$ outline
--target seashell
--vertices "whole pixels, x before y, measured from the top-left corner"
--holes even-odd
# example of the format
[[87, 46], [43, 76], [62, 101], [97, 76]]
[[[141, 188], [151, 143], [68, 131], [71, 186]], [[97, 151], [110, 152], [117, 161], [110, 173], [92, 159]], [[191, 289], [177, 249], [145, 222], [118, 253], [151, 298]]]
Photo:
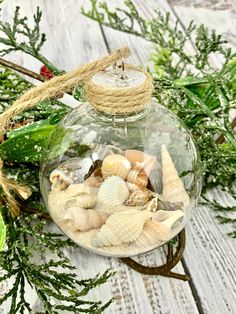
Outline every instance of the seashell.
[[125, 202], [124, 204], [130, 206], [135, 206], [144, 205], [153, 197], [153, 193], [150, 190], [146, 189], [137, 189], [131, 193], [128, 198]]
[[117, 154], [111, 154], [113, 155], [108, 155], [103, 161], [101, 170], [102, 172], [103, 177], [106, 178], [110, 176], [118, 176], [122, 178], [122, 179], [126, 179], [126, 178], [129, 173], [131, 168], [131, 164], [130, 163], [124, 156]]
[[171, 236], [170, 228], [169, 230], [165, 225], [152, 220], [148, 220], [145, 224], [142, 232], [135, 242], [135, 246], [142, 247], [151, 246], [149, 245], [159, 244], [157, 243], [168, 240]]
[[91, 175], [91, 176], [86, 179], [85, 184], [89, 184], [87, 185], [92, 186], [98, 188], [99, 188], [104, 180], [102, 177], [101, 170], [101, 168], [96, 168], [98, 169], [95, 169]]
[[140, 188], [146, 187], [148, 183], [148, 177], [146, 173], [145, 173], [139, 165], [135, 165], [131, 170], [128, 175], [127, 180], [127, 182], [135, 184]]
[[165, 201], [166, 202], [162, 201], [159, 197], [159, 199], [157, 204], [158, 210], [173, 211], [179, 209], [181, 209], [183, 207], [183, 203], [182, 202], [176, 203], [167, 202]]
[[109, 206], [118, 206], [123, 204], [128, 197], [129, 195], [129, 191], [126, 184], [124, 180], [118, 176], [111, 176], [113, 177], [108, 177], [102, 184], [98, 192], [97, 197], [97, 203], [101, 205], [109, 208]]
[[165, 226], [169, 229], [171, 229], [176, 222], [182, 217], [184, 216], [184, 214], [182, 210], [169, 211], [159, 210], [157, 212], [153, 214], [152, 220], [160, 223]]
[[95, 229], [99, 228], [104, 224], [107, 219], [109, 215], [108, 214], [104, 212], [91, 209], [86, 210], [77, 206], [75, 206], [68, 208], [65, 212], [62, 219], [67, 223], [69, 227], [75, 231], [86, 231], [91, 229]]
[[128, 182], [126, 182], [128, 188], [130, 192], [133, 192], [140, 189], [139, 186], [134, 183]]
[[107, 220], [105, 224], [101, 227], [100, 231], [97, 233], [96, 238], [92, 243], [95, 247], [106, 246], [110, 246], [114, 245], [115, 246], [119, 245], [123, 243], [129, 243], [135, 241], [139, 236], [143, 230], [143, 226], [146, 221], [152, 217], [152, 214], [148, 211], [144, 211], [128, 210], [130, 211], [125, 211], [111, 215]]
[[77, 184], [73, 184], [69, 185], [69, 186], [65, 191], [65, 196], [68, 197], [73, 197], [84, 194], [93, 194], [97, 192], [97, 189], [88, 185], [87, 185], [83, 183], [79, 183]]
[[184, 203], [182, 208], [186, 208], [189, 204], [190, 203], [190, 199], [184, 187], [183, 183], [179, 177], [177, 171], [166, 147], [163, 144], [162, 149], [162, 177], [163, 189], [162, 193], [163, 199], [164, 201], [168, 201], [172, 203], [176, 203], [180, 202]]
[[[150, 178], [149, 179], [151, 186], [151, 188], [155, 191], [160, 193], [162, 189], [161, 175], [161, 166], [154, 156], [150, 155], [147, 154], [141, 151], [135, 150], [125, 150], [124, 155], [131, 163], [134, 167], [132, 168], [131, 173], [127, 180], [130, 182], [141, 181], [141, 182], [137, 183], [141, 186], [147, 186], [148, 183], [146, 179]], [[147, 175], [140, 174], [139, 176], [138, 173], [142, 171]]]
[[146, 204], [145, 209], [152, 212], [156, 212], [157, 210], [158, 203], [158, 199], [159, 198], [155, 197], [152, 199]]
[[92, 164], [92, 159], [88, 158], [81, 159], [77, 157], [73, 157], [75, 158], [71, 158], [60, 164], [57, 168], [52, 171], [49, 178], [52, 184], [52, 190], [61, 190], [65, 189], [68, 185], [76, 183], [83, 182], [85, 174], [87, 173]]
[[96, 202], [96, 196], [89, 194], [83, 194], [76, 197], [76, 205], [78, 205], [85, 209], [93, 208], [95, 206]]
[[92, 176], [88, 178], [85, 182], [85, 184], [86, 184], [93, 187], [99, 188], [104, 180], [103, 179], [102, 177], [100, 177]]
[[90, 144], [90, 147], [93, 152], [92, 155], [92, 159], [94, 160], [101, 159], [99, 160], [104, 160], [108, 155], [115, 154], [122, 154], [122, 150], [119, 148], [112, 145], [97, 144], [93, 143], [94, 144]]
[[133, 165], [137, 162], [142, 162], [147, 159], [148, 155], [145, 153], [141, 151], [137, 150], [125, 150], [124, 153], [124, 155], [131, 163]]

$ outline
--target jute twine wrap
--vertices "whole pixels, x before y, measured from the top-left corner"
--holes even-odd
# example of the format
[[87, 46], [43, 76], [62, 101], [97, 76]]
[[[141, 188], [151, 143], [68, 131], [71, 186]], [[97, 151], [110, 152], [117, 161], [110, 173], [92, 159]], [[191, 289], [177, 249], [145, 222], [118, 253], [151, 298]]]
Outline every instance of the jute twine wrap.
[[[33, 88], [29, 90], [13, 104], [13, 105], [0, 115], [0, 136], [3, 136], [7, 130], [11, 119], [25, 110], [33, 107], [40, 102], [44, 100], [60, 96], [62, 94], [70, 91], [82, 81], [85, 80], [106, 68], [113, 65], [118, 61], [129, 56], [131, 51], [126, 47], [117, 50], [102, 59], [96, 61], [82, 66], [78, 69], [59, 76], [55, 77], [50, 80], [45, 82], [39, 86]], [[25, 186], [20, 185], [13, 180], [6, 177], [3, 170], [3, 162], [0, 157], [0, 185], [5, 194], [5, 197], [12, 215], [15, 216], [19, 215], [20, 211], [20, 207], [11, 192], [15, 192], [23, 198], [27, 200], [31, 193], [30, 188]]]
[[99, 111], [112, 115], [121, 114], [127, 115], [133, 113], [137, 113], [144, 110], [149, 103], [150, 102], [153, 90], [153, 85], [152, 76], [147, 72], [139, 68], [132, 65], [126, 64], [125, 69], [138, 71], [144, 73], [146, 77], [145, 81], [141, 84], [137, 86], [133, 87], [123, 87], [113, 88], [95, 84], [91, 79], [87, 81], [85, 89], [86, 93], [86, 97], [90, 104], [94, 107]]

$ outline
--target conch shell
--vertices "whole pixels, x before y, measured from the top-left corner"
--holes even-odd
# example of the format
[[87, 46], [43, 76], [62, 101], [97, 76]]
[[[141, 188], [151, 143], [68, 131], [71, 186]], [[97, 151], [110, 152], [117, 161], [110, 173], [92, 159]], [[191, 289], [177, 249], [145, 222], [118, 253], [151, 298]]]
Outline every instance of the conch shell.
[[170, 239], [172, 234], [171, 229], [173, 226], [184, 214], [182, 210], [170, 211], [164, 211], [160, 210], [153, 214], [153, 215], [152, 219], [146, 222], [143, 228], [142, 232], [135, 242], [135, 245], [139, 247], [143, 247], [156, 244], [160, 242], [166, 241]]
[[182, 217], [184, 216], [184, 214], [182, 210], [168, 211], [163, 210], [159, 210], [153, 214], [152, 220], [156, 222], [163, 223], [161, 224], [165, 226], [169, 229], [171, 229], [176, 222]]
[[97, 247], [106, 246], [110, 246], [114, 245], [115, 246], [120, 245], [123, 243], [129, 243], [135, 241], [139, 236], [142, 232], [144, 223], [153, 216], [149, 211], [142, 211], [130, 210], [126, 211], [115, 213], [108, 218], [106, 222], [101, 228], [92, 244]]
[[113, 155], [108, 155], [103, 161], [101, 170], [102, 172], [103, 178], [106, 178], [112, 176], [118, 176], [122, 178], [122, 179], [126, 179], [126, 178], [129, 173], [131, 168], [131, 164], [130, 163], [124, 156], [117, 154], [111, 154]]
[[190, 199], [184, 187], [183, 183], [180, 178], [179, 179], [178, 173], [173, 162], [165, 145], [163, 145], [162, 148], [162, 177], [163, 189], [162, 193], [163, 199], [164, 201], [168, 201], [174, 203], [183, 203], [183, 208], [185, 208], [189, 205], [190, 201]]
[[102, 184], [99, 190], [97, 195], [97, 199], [98, 207], [102, 207], [103, 209], [112, 213], [114, 211], [119, 210], [119, 206], [121, 206], [129, 196], [129, 191], [126, 184], [124, 180], [118, 176], [111, 176], [113, 177], [108, 177]]
[[51, 190], [62, 190], [67, 189], [68, 185], [78, 183], [83, 181], [87, 170], [88, 170], [92, 163], [91, 159], [89, 158], [84, 158], [83, 160], [77, 157], [76, 157], [68, 159], [64, 162], [61, 163], [57, 168], [52, 171], [49, 178], [52, 184]]
[[108, 214], [102, 211], [98, 211], [93, 209], [90, 209], [86, 210], [77, 206], [67, 208], [63, 216], [63, 220], [65, 220], [70, 228], [71, 228], [75, 231], [87, 231], [87, 230], [100, 228], [105, 222], [110, 214]]

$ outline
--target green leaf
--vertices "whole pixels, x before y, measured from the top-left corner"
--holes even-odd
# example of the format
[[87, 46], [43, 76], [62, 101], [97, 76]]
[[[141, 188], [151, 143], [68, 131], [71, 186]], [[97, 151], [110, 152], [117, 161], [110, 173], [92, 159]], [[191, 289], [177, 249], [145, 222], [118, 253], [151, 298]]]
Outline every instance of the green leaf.
[[6, 226], [3, 219], [1, 212], [0, 213], [0, 253], [3, 250], [5, 242], [6, 236]]
[[21, 128], [18, 130], [12, 131], [8, 140], [7, 140], [0, 145], [0, 153], [1, 157], [5, 160], [17, 162], [32, 162], [41, 161], [43, 157], [48, 144], [48, 140], [51, 133], [55, 126], [50, 124], [47, 119], [43, 121], [37, 122]]

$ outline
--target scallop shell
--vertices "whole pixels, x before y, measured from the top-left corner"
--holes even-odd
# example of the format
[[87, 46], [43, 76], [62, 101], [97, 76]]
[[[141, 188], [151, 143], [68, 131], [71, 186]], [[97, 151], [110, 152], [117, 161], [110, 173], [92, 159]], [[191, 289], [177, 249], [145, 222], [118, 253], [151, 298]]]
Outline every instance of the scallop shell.
[[89, 158], [87, 158], [81, 159], [77, 157], [76, 157], [68, 159], [64, 162], [61, 163], [57, 168], [52, 171], [49, 178], [52, 184], [52, 190], [61, 190], [65, 189], [68, 185], [76, 183], [82, 182], [86, 173], [91, 166], [93, 161]]
[[153, 197], [153, 193], [150, 190], [146, 189], [137, 189], [131, 193], [128, 198], [125, 202], [124, 204], [130, 206], [137, 206], [144, 205]]
[[168, 211], [160, 210], [153, 214], [152, 220], [160, 223], [169, 229], [171, 229], [176, 222], [181, 218], [185, 215], [184, 214], [182, 210]]
[[119, 206], [123, 204], [128, 197], [129, 195], [129, 191], [125, 182], [125, 181], [118, 176], [111, 176], [113, 177], [108, 177], [102, 184], [98, 192], [97, 197], [98, 204], [99, 204], [106, 207]]
[[95, 229], [99, 228], [104, 224], [107, 219], [109, 215], [108, 214], [104, 212], [91, 209], [86, 210], [77, 206], [73, 206], [73, 207], [68, 208], [65, 212], [63, 216], [63, 220], [67, 223], [69, 227], [75, 231], [86, 231], [91, 229]]
[[111, 154], [113, 155], [108, 155], [103, 161], [101, 170], [102, 172], [103, 177], [106, 178], [112, 176], [118, 176], [122, 178], [122, 179], [126, 179], [126, 178], [129, 173], [131, 168], [131, 164], [130, 163], [124, 156], [117, 154]]
[[143, 226], [146, 221], [152, 217], [152, 214], [148, 211], [142, 211], [131, 210], [113, 214], [110, 216], [97, 234], [95, 239], [92, 244], [97, 247], [106, 246], [115, 246], [120, 245], [123, 243], [129, 243], [135, 241], [139, 236], [143, 230]]
[[163, 144], [162, 149], [162, 177], [163, 189], [162, 193], [164, 201], [168, 201], [174, 203], [182, 202], [183, 204], [183, 208], [185, 208], [189, 205], [190, 201], [190, 199], [184, 187], [183, 183], [179, 177], [177, 171], [166, 147]]

